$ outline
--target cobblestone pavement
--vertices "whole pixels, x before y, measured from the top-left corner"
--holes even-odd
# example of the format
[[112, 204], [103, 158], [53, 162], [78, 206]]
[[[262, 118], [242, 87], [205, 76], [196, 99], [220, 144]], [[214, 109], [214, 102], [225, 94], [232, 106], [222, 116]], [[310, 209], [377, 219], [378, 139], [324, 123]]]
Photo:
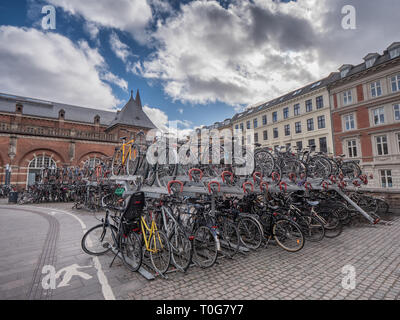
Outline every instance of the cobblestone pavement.
[[[80, 248], [80, 241], [84, 231], [98, 223], [92, 214], [70, 210], [71, 204], [57, 204], [33, 206], [8, 206], [0, 204], [0, 299], [99, 299], [110, 298], [106, 288], [111, 289], [111, 298], [122, 299], [160, 299], [164, 300], [183, 299], [203, 299], [207, 300], [226, 299], [400, 299], [400, 216], [393, 216], [390, 224], [373, 226], [363, 223], [345, 229], [339, 237], [334, 239], [326, 239], [318, 243], [307, 242], [303, 250], [297, 253], [288, 253], [273, 244], [245, 255], [239, 255], [233, 259], [218, 258], [218, 264], [209, 269], [190, 268], [186, 274], [173, 272], [168, 274], [168, 279], [157, 278], [152, 281], [146, 281], [140, 274], [129, 272], [118, 259], [110, 269], [109, 265], [113, 257], [110, 253], [98, 259], [85, 255]], [[91, 278], [73, 277], [68, 286], [58, 287], [54, 290], [44, 290], [40, 285], [44, 276], [39, 269], [48, 264], [54, 264], [56, 271], [75, 264], [86, 267], [81, 270]], [[347, 265], [354, 266], [356, 274], [356, 286], [354, 290], [345, 290], [342, 286], [342, 281], [346, 274], [342, 272], [342, 268]], [[73, 213], [79, 220], [68, 214], [62, 214], [58, 209]]]

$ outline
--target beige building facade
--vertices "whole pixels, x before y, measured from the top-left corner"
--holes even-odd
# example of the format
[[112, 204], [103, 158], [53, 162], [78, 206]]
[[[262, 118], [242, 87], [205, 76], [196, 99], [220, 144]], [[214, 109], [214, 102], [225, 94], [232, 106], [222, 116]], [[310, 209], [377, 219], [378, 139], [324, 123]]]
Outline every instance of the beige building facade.
[[259, 143], [264, 147], [289, 146], [301, 149], [314, 145], [317, 151], [322, 151], [328, 153], [333, 153], [333, 148], [332, 133], [329, 98], [329, 93], [327, 87], [330, 81], [330, 77], [321, 80], [271, 101], [261, 103], [251, 107], [245, 111], [235, 115], [232, 119], [232, 129], [236, 132], [242, 132], [247, 142]]

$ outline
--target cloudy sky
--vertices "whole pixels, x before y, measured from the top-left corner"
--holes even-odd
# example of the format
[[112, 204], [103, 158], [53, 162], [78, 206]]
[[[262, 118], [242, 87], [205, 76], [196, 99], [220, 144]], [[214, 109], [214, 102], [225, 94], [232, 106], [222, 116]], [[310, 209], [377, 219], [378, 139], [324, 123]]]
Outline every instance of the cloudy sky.
[[[393, 41], [400, 41], [399, 24], [400, 1], [396, 0], [251, 0], [216, 1], [140, 0], [2, 0], [0, 4], [0, 92], [25, 96], [102, 109], [113, 109], [122, 107], [130, 95], [130, 90], [140, 89], [145, 111], [158, 126], [164, 126], [168, 121], [175, 121], [180, 129], [189, 129], [223, 120], [249, 105], [271, 99], [325, 77], [345, 63], [359, 64], [368, 52], [382, 53]], [[52, 4], [56, 10], [56, 30], [42, 30], [42, 7]], [[342, 29], [342, 9], [347, 4], [356, 8], [356, 30]]]

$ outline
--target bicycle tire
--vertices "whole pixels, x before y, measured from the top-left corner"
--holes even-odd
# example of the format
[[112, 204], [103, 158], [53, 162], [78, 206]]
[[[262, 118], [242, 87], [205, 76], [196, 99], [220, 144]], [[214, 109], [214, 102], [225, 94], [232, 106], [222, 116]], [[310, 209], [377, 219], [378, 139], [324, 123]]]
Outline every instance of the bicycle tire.
[[[300, 227], [298, 224], [290, 220], [284, 219], [279, 219], [274, 222], [272, 229], [272, 233], [275, 240], [278, 245], [285, 250], [289, 252], [298, 252], [304, 247], [305, 239]], [[289, 238], [288, 233], [290, 232], [290, 237], [293, 237], [295, 241], [294, 240], [295, 245], [293, 248], [288, 246], [286, 240], [286, 244], [284, 244], [285, 240]]]
[[140, 148], [135, 144], [131, 144], [130, 147], [129, 155], [126, 160], [126, 174], [129, 175], [135, 175], [138, 168], [141, 157], [140, 154]]
[[241, 217], [238, 222], [237, 226], [241, 243], [247, 248], [251, 250], [256, 250], [261, 246], [263, 239], [263, 232], [259, 225], [253, 218], [247, 217]]
[[[142, 252], [142, 245], [140, 237], [134, 232], [130, 232], [128, 235], [121, 237], [119, 245], [123, 263], [130, 271], [135, 272], [139, 270], [142, 264], [143, 253]], [[128, 251], [126, 249], [128, 245], [133, 247]], [[130, 242], [130, 244], [127, 243]]]
[[[196, 231], [194, 235], [193, 246], [193, 259], [200, 267], [204, 268], [208, 268], [213, 266], [216, 262], [218, 255], [218, 247], [216, 239], [214, 235], [208, 227], [204, 226], [200, 226]], [[203, 261], [202, 258], [206, 258]]]
[[[150, 236], [149, 247], [149, 253], [151, 262], [153, 267], [155, 271], [162, 275], [168, 270], [171, 260], [171, 251], [168, 239], [164, 232], [158, 230]], [[159, 260], [160, 264], [157, 263]]]
[[[93, 247], [95, 240], [88, 236], [90, 235], [94, 238], [93, 232], [97, 229], [103, 229], [101, 230], [97, 230], [100, 231], [100, 239], [104, 240], [106, 236], [107, 235], [103, 233], [104, 231], [104, 224], [100, 224], [93, 227], [86, 232], [83, 237], [81, 241], [81, 246], [84, 252], [90, 255], [96, 256], [100, 256], [105, 254], [111, 250], [112, 245], [113, 244], [109, 242], [105, 242], [105, 243], [99, 246], [104, 249], [106, 249], [99, 252], [90, 251], [88, 247]], [[112, 229], [117, 233], [117, 229], [115, 226], [109, 225], [105, 227], [106, 232]], [[89, 241], [88, 246], [86, 242], [88, 239]], [[112, 242], [113, 240], [110, 232]], [[92, 242], [92, 245], [90, 245], [90, 242]], [[108, 241], [110, 238], [107, 238]]]
[[181, 271], [186, 272], [190, 265], [192, 261], [193, 251], [193, 247], [192, 242], [183, 231], [178, 228], [177, 231], [173, 230], [169, 237], [169, 241], [171, 249], [171, 259], [174, 266]]
[[229, 221], [226, 221], [219, 225], [220, 233], [220, 241], [223, 254], [231, 258], [237, 254], [238, 253], [241, 241], [240, 235], [237, 227], [233, 222]]

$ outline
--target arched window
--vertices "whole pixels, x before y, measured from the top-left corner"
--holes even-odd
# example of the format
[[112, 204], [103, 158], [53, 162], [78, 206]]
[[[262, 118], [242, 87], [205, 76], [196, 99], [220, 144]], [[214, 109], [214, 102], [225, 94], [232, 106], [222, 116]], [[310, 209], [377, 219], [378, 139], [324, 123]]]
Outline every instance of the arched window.
[[47, 168], [56, 169], [57, 165], [53, 158], [50, 157], [45, 155], [39, 155], [41, 156], [37, 156], [32, 160], [31, 160], [29, 164], [27, 184], [28, 186], [40, 181], [42, 177], [42, 173], [43, 169]]
[[101, 160], [95, 156], [91, 158], [90, 158], [87, 160], [86, 160], [84, 165], [85, 167], [94, 168], [99, 164], [100, 164]]

